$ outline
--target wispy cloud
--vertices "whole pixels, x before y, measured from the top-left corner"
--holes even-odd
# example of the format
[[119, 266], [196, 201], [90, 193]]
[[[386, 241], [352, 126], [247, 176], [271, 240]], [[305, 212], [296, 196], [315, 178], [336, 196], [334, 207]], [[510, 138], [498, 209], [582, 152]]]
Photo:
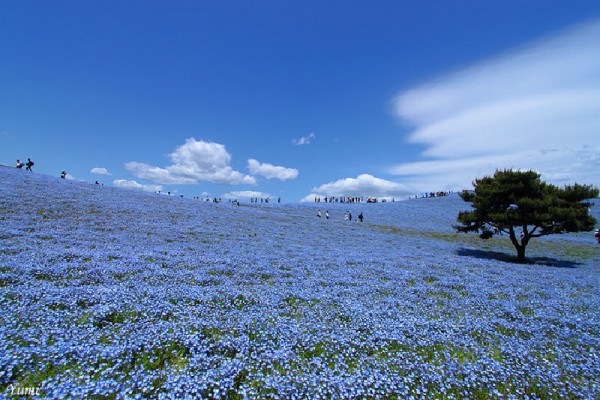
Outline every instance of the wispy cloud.
[[122, 188], [133, 189], [140, 189], [146, 191], [153, 192], [162, 191], [162, 186], [158, 185], [149, 185], [141, 184], [133, 180], [127, 180], [119, 179], [113, 181], [113, 186]]
[[470, 187], [471, 180], [483, 174], [489, 174], [498, 168], [534, 169], [541, 173], [543, 179], [558, 183], [574, 181], [599, 184], [600, 149], [597, 139], [600, 126], [600, 19], [458, 72], [401, 94], [395, 100], [395, 115], [416, 127], [408, 138], [409, 142], [425, 144], [426, 148], [423, 154], [427, 161], [397, 165], [390, 168], [389, 173], [404, 176], [403, 181], [427, 190]]
[[408, 187], [402, 184], [378, 178], [368, 174], [362, 174], [354, 178], [347, 178], [324, 184], [312, 189], [312, 193], [305, 197], [302, 201], [310, 201], [314, 200], [314, 196], [356, 196], [367, 197], [390, 198], [403, 198], [414, 193]]
[[304, 136], [298, 139], [293, 139], [292, 142], [295, 145], [306, 145], [312, 143], [310, 142], [316, 138], [316, 135], [312, 132], [305, 136]]
[[228, 199], [236, 200], [236, 199], [265, 198], [270, 198], [271, 196], [270, 194], [262, 192], [256, 191], [233, 191], [223, 194], [221, 197]]
[[94, 174], [110, 176], [112, 175], [106, 168], [100, 167], [95, 167], [90, 170], [90, 173]]
[[190, 137], [184, 144], [180, 146], [169, 156], [173, 165], [162, 168], [135, 161], [126, 163], [125, 168], [138, 178], [161, 184], [195, 184], [201, 181], [206, 181], [214, 183], [232, 185], [240, 184], [253, 185], [257, 184], [255, 178], [236, 171], [230, 166], [231, 158], [224, 145], [212, 142], [198, 141]]
[[267, 179], [278, 179], [282, 181], [294, 179], [298, 176], [298, 170], [296, 169], [277, 166], [267, 163], [262, 163], [254, 159], [248, 159], [248, 169], [250, 174], [263, 176]]

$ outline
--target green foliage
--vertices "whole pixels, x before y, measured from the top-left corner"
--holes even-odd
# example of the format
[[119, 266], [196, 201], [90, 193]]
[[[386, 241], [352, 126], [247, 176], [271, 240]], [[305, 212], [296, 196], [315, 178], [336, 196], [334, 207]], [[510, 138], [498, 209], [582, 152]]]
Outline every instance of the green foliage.
[[[474, 190], [461, 192], [460, 196], [464, 201], [472, 203], [472, 210], [459, 212], [457, 220], [460, 224], [453, 227], [460, 232], [479, 232], [481, 239], [489, 239], [495, 234], [507, 233], [516, 249], [519, 262], [525, 262], [525, 248], [531, 238], [552, 234], [593, 230], [596, 220], [589, 214], [588, 209], [591, 205], [587, 200], [598, 196], [598, 189], [590, 185], [573, 184], [560, 188], [541, 181], [540, 174], [530, 171], [497, 170], [493, 177], [486, 176], [473, 182]], [[516, 228], [520, 228], [522, 236], [517, 239]]]

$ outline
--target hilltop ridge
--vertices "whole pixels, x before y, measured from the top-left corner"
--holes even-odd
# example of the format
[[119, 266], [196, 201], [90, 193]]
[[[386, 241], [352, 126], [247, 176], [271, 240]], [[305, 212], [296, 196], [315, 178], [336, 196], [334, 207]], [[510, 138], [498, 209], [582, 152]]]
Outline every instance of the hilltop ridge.
[[[454, 222], [458, 211], [470, 208], [455, 193], [445, 197], [425, 198], [383, 203], [288, 203], [284, 204], [268, 203], [241, 203], [244, 211], [251, 212], [259, 210], [282, 210], [289, 213], [308, 216], [316, 215], [316, 209], [331, 210], [334, 214], [331, 220], [340, 219], [345, 211], [356, 214], [363, 212], [369, 222], [380, 223], [391, 222], [405, 226], [429, 223], [440, 223], [436, 228], [446, 229]], [[211, 211], [216, 204], [209, 202], [176, 196], [160, 195], [139, 190], [97, 185], [81, 181], [67, 180], [52, 176], [26, 172], [9, 167], [0, 170], [5, 176], [4, 188], [0, 188], [5, 196], [10, 197], [10, 192], [14, 191], [19, 197], [28, 196], [39, 197], [39, 202], [81, 197], [90, 202], [97, 201], [101, 202], [118, 200], [124, 202], [154, 201], [158, 204], [165, 206], [169, 205], [175, 208], [188, 206], [190, 207], [203, 206]], [[219, 205], [221, 211], [227, 213], [232, 205], [226, 201]]]
[[[256, 215], [268, 211], [273, 215], [284, 214], [304, 219], [309, 226], [318, 209], [331, 212], [331, 222], [340, 222], [345, 212], [353, 213], [355, 217], [361, 212], [365, 215], [365, 221], [369, 223], [395, 227], [445, 232], [454, 232], [452, 225], [456, 223], [456, 217], [459, 211], [470, 209], [470, 204], [464, 202], [456, 193], [441, 197], [421, 198], [394, 202], [374, 203], [288, 203], [284, 204], [270, 203], [243, 203], [236, 209], [229, 201], [220, 204], [176, 196], [160, 195], [139, 190], [97, 185], [81, 181], [61, 179], [57, 177], [35, 173], [30, 173], [10, 167], [0, 169], [0, 174], [4, 175], [0, 195], [9, 198], [15, 196], [26, 201], [29, 197], [39, 202], [64, 202], [67, 198], [72, 203], [79, 198], [83, 203], [118, 204], [124, 207], [135, 207], [139, 202], [146, 207], [154, 206], [165, 212], [190, 212], [192, 216], [204, 210], [210, 218], [221, 219], [214, 213], [240, 215], [246, 213], [248, 218], [256, 218]], [[600, 221], [600, 207], [594, 206], [589, 210], [595, 218]], [[589, 233], [568, 234], [561, 237], [585, 238], [589, 237]], [[592, 204], [598, 203], [597, 198]]]

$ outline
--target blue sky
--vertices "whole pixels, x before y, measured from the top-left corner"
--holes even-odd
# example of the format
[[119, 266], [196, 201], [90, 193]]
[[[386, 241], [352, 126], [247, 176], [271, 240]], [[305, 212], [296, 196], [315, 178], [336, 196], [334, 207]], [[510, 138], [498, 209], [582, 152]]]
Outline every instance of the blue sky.
[[58, 176], [63, 169], [74, 179], [153, 191], [158, 189], [184, 195], [237, 198], [268, 197], [294, 202], [320, 195], [352, 195], [403, 198], [422, 192], [469, 188], [471, 180], [500, 168], [535, 169], [545, 180], [558, 184], [578, 182], [600, 185], [600, 55], [600, 2], [594, 1], [311, 1], [44, 1], [11, 0], [0, 2], [0, 163], [13, 165], [17, 159], [33, 158], [35, 171]]

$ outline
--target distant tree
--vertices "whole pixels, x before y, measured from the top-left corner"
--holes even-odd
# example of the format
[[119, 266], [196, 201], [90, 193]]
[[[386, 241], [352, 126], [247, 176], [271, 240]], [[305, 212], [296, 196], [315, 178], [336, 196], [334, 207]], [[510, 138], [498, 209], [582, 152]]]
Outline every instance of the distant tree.
[[[526, 247], [532, 238], [553, 234], [568, 232], [592, 231], [596, 221], [589, 213], [590, 202], [584, 200], [598, 197], [599, 190], [591, 185], [576, 184], [562, 188], [540, 181], [540, 175], [533, 171], [497, 170], [493, 177], [486, 176], [473, 182], [474, 190], [460, 193], [462, 200], [472, 203], [473, 211], [460, 211], [456, 220], [463, 225], [454, 225], [458, 232], [479, 232], [482, 239], [490, 239], [494, 234], [507, 233], [517, 252], [517, 260], [521, 263], [526, 262], [525, 253]], [[520, 233], [516, 232], [515, 228], [520, 228]]]

